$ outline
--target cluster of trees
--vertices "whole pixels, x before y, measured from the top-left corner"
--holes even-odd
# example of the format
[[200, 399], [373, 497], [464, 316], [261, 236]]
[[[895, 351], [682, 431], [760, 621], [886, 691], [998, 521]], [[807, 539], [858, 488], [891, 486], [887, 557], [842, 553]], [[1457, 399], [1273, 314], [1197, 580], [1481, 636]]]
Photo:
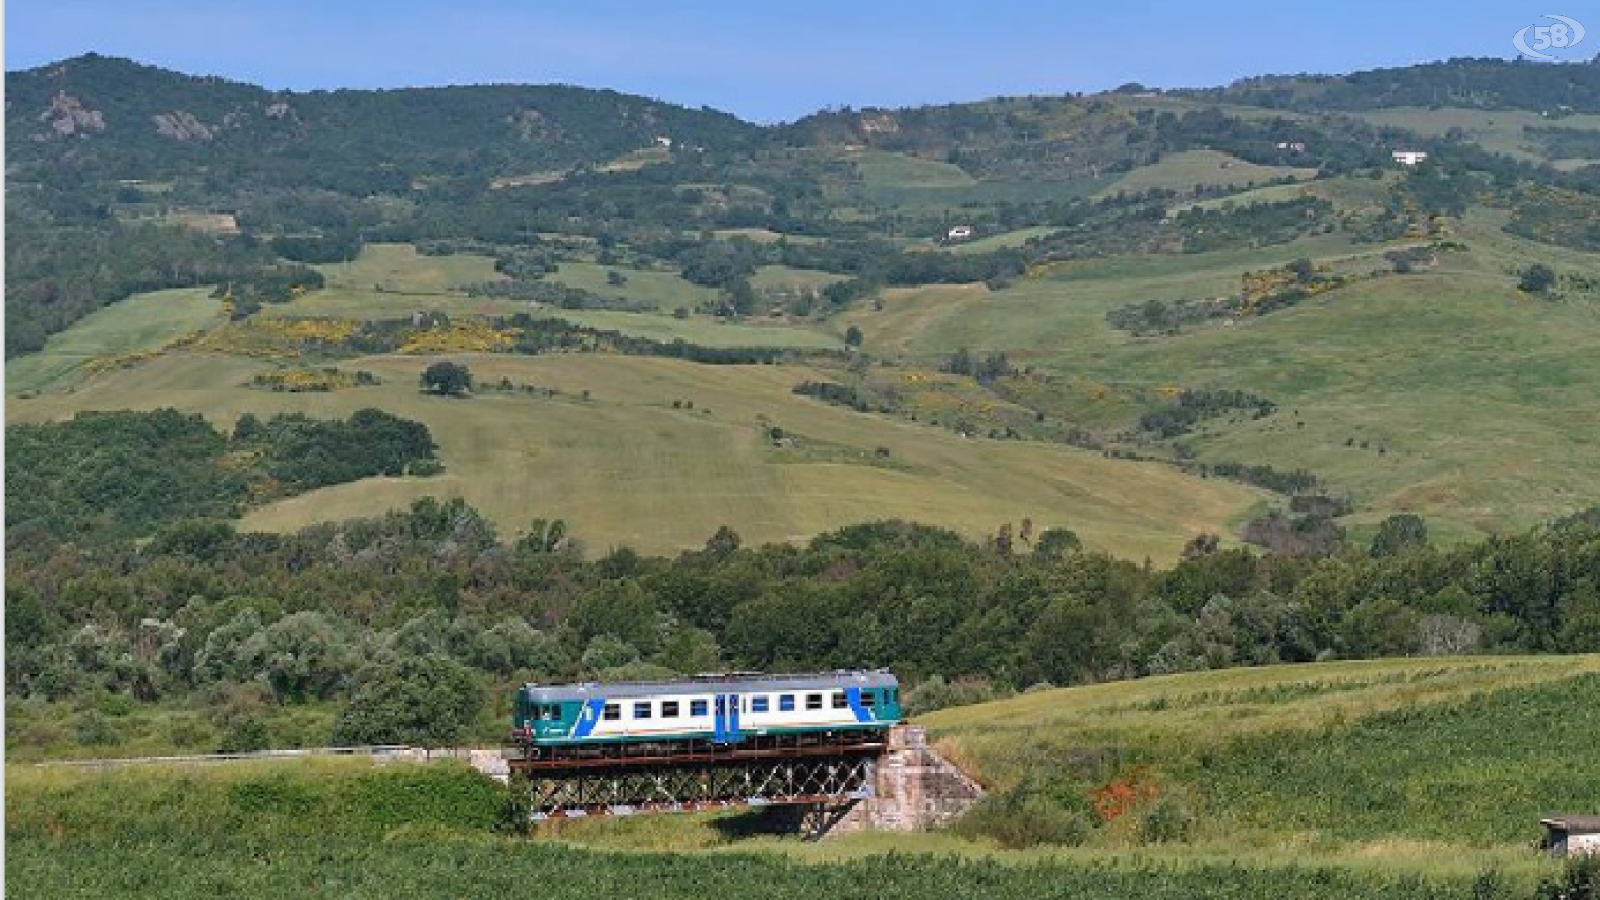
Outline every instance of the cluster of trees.
[[271, 249], [278, 255], [297, 262], [322, 264], [352, 261], [359, 255], [363, 245], [363, 241], [359, 231], [350, 230], [330, 231], [312, 235], [284, 235], [273, 238], [270, 242]]
[[850, 408], [858, 412], [894, 412], [892, 404], [874, 402], [865, 391], [858, 387], [829, 381], [816, 381], [806, 380], [795, 386], [792, 392], [804, 396], [808, 396], [829, 403]]
[[1182, 560], [1162, 570], [1084, 550], [1070, 539], [1046, 553], [1015, 556], [1011, 542], [976, 544], [942, 529], [892, 522], [855, 526], [819, 536], [806, 545], [747, 548], [725, 527], [700, 551], [649, 559], [622, 547], [587, 561], [564, 529], [542, 520], [522, 538], [507, 540], [462, 501], [425, 500], [382, 518], [316, 526], [294, 535], [239, 534], [225, 525], [185, 522], [169, 524], [143, 545], [127, 539], [90, 546], [8, 529], [6, 646], [7, 690], [14, 695], [87, 702], [108, 692], [155, 700], [244, 683], [264, 684], [280, 702], [345, 698], [344, 736], [372, 739], [387, 734], [367, 715], [380, 705], [403, 716], [417, 685], [435, 677], [463, 697], [469, 669], [478, 701], [487, 683], [658, 675], [709, 670], [893, 666], [906, 680], [982, 678], [1005, 690], [1244, 664], [1437, 652], [1600, 650], [1600, 512], [1533, 531], [1442, 551], [1402, 523], [1370, 553], [1348, 550], [1317, 559], [1264, 555], [1198, 540]]
[[1538, 146], [1542, 155], [1551, 160], [1573, 159], [1588, 160], [1600, 159], [1600, 132], [1590, 129], [1555, 126], [1524, 126], [1523, 135]]
[[373, 409], [360, 410], [347, 420], [314, 420], [298, 414], [282, 414], [263, 421], [248, 412], [239, 419], [230, 437], [214, 429], [202, 416], [167, 409], [150, 411], [83, 412], [64, 422], [6, 427], [6, 539], [24, 543], [63, 539], [97, 542], [146, 535], [163, 523], [186, 519], [226, 519], [238, 516], [247, 501], [278, 497], [379, 474], [400, 475], [410, 467], [434, 460], [434, 444], [426, 426]]
[[1591, 61], [1560, 65], [1543, 65], [1526, 59], [1456, 58], [1442, 62], [1358, 72], [1340, 76], [1272, 76], [1242, 79], [1225, 88], [1178, 92], [1228, 102], [1307, 111], [1360, 110], [1402, 106], [1551, 111], [1600, 112], [1600, 66]]
[[954, 374], [971, 376], [981, 382], [985, 382], [1012, 374], [1014, 370], [1005, 352], [1000, 351], [983, 354], [974, 354], [964, 347], [956, 350], [941, 366], [942, 371]]
[[348, 420], [317, 420], [298, 413], [279, 414], [263, 421], [248, 412], [239, 418], [232, 434], [233, 449], [249, 453], [279, 493], [292, 494], [378, 475], [394, 476], [437, 472], [436, 445], [427, 426], [371, 407], [354, 412]]
[[1289, 201], [1252, 203], [1211, 208], [1195, 206], [1180, 212], [1173, 219], [1174, 226], [1182, 231], [1184, 252], [1197, 253], [1232, 247], [1287, 243], [1316, 229], [1332, 227], [1333, 206], [1329, 201], [1314, 197], [1301, 197]]
[[1266, 418], [1276, 410], [1276, 405], [1270, 400], [1248, 392], [1236, 390], [1187, 389], [1180, 392], [1172, 403], [1141, 415], [1138, 425], [1141, 430], [1161, 438], [1169, 438], [1188, 433], [1201, 421], [1238, 412], [1248, 413], [1252, 419]]
[[1236, 462], [1225, 461], [1197, 464], [1191, 467], [1199, 475], [1220, 477], [1260, 487], [1285, 495], [1298, 495], [1313, 491], [1319, 486], [1319, 479], [1312, 473], [1304, 469], [1284, 471], [1265, 464], [1252, 465]]
[[106, 218], [77, 224], [26, 221], [26, 211], [13, 208], [28, 203], [28, 199], [11, 197], [7, 202], [5, 352], [7, 358], [42, 348], [49, 335], [62, 330], [89, 313], [137, 292], [204, 285], [260, 273], [272, 264], [272, 254], [248, 239], [222, 239], [183, 229], [150, 225], [123, 225]]
[[231, 317], [236, 320], [245, 318], [260, 310], [262, 303], [286, 304], [303, 292], [322, 288], [325, 284], [325, 278], [320, 271], [304, 265], [292, 264], [258, 268], [224, 282], [214, 289], [212, 297], [227, 298], [232, 304]]
[[1222, 151], [1257, 164], [1319, 168], [1330, 175], [1389, 164], [1386, 139], [1392, 140], [1396, 131], [1376, 129], [1357, 121], [1341, 121], [1334, 126], [1306, 119], [1236, 117], [1215, 107], [1183, 113], [1142, 111], [1137, 117], [1163, 152], [1205, 148]]
[[1233, 316], [1237, 311], [1237, 298], [1219, 300], [1172, 299], [1151, 298], [1145, 301], [1127, 304], [1108, 311], [1106, 317], [1108, 324], [1117, 329], [1127, 331], [1137, 336], [1176, 335], [1185, 327]]

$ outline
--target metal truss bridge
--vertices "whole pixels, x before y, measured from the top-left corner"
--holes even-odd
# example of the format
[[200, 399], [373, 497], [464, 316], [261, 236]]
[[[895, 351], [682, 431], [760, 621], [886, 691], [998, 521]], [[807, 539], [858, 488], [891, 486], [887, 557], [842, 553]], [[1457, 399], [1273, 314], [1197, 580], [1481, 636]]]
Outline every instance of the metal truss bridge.
[[530, 817], [535, 821], [596, 816], [616, 816], [715, 809], [793, 806], [800, 808], [802, 831], [813, 837], [825, 832], [859, 802], [873, 796], [876, 767], [885, 745], [876, 742], [844, 745], [688, 752], [654, 756], [540, 760], [510, 759], [512, 789], [527, 792]]

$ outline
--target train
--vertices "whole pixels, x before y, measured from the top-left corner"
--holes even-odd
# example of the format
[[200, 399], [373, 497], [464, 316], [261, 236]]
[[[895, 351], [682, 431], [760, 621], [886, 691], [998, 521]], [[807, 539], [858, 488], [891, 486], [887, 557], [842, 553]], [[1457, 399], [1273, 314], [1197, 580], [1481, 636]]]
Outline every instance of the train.
[[864, 745], [882, 740], [888, 730], [902, 719], [898, 681], [890, 671], [850, 671], [773, 675], [757, 673], [706, 674], [671, 680], [524, 685], [516, 692], [506, 756], [514, 761], [668, 756], [709, 752], [778, 751]]

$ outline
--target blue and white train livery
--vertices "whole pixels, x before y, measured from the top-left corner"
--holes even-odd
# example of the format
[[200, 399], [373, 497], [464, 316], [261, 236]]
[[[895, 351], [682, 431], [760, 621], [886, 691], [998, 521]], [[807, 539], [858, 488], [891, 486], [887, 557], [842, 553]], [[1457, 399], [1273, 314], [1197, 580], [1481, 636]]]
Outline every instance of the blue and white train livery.
[[528, 683], [518, 691], [513, 713], [510, 751], [525, 758], [551, 758], [580, 755], [599, 747], [609, 753], [640, 750], [645, 756], [684, 749], [802, 746], [823, 743], [851, 743], [876, 739], [901, 719], [898, 679], [886, 671], [844, 671], [831, 673], [785, 675], [737, 674], [696, 676], [679, 680], [549, 685]]

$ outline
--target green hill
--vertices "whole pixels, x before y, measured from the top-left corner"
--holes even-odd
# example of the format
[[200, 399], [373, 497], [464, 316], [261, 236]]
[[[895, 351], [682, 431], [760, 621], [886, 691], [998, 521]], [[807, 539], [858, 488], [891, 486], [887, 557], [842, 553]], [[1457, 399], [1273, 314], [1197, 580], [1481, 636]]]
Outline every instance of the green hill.
[[614, 159], [655, 144], [659, 136], [687, 144], [727, 149], [749, 143], [758, 131], [730, 114], [685, 108], [610, 91], [563, 86], [476, 86], [369, 91], [273, 91], [220, 78], [189, 76], [125, 60], [91, 54], [7, 75], [7, 158], [18, 181], [47, 180], [64, 165], [96, 178], [157, 182], [184, 176], [199, 164], [214, 176], [237, 183], [316, 186], [338, 190], [405, 190], [413, 179], [442, 177], [465, 156], [490, 161], [486, 176], [510, 176]]
[[1538, 820], [1557, 811], [1594, 809], [1596, 711], [1590, 700], [1600, 678], [1600, 657], [1373, 661], [1242, 670], [1032, 693], [1008, 700], [936, 712], [921, 719], [942, 748], [971, 767], [996, 791], [962, 827], [964, 833], [998, 837], [1002, 842], [1065, 841], [1091, 857], [1140, 845], [1144, 852], [1181, 859], [1326, 860], [1361, 867], [1462, 874], [1494, 867], [1528, 873], [1541, 864], [1530, 848], [1542, 835]]

